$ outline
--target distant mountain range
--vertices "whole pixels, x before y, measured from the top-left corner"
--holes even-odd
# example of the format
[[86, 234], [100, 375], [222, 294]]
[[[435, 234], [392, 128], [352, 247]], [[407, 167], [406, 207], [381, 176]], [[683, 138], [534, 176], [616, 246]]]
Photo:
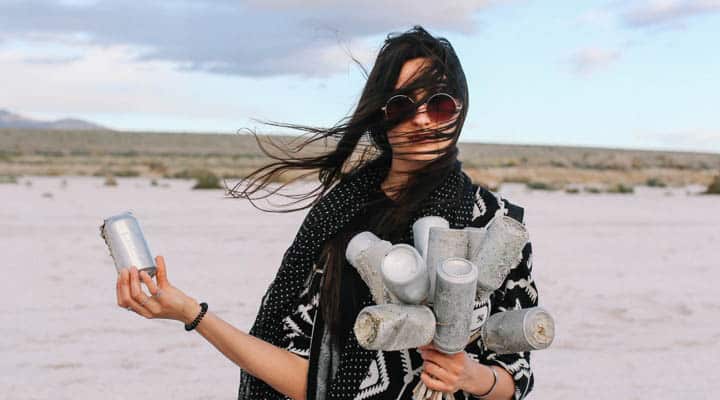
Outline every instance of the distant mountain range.
[[109, 128], [94, 123], [79, 119], [66, 118], [53, 121], [44, 121], [27, 118], [0, 108], [0, 128], [30, 129], [49, 130], [62, 130], [87, 131], [110, 130]]

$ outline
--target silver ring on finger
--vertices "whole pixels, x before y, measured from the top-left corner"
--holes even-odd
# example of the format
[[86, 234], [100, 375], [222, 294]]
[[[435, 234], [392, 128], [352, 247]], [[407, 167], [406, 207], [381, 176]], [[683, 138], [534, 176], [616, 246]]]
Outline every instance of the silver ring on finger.
[[161, 291], [162, 290], [158, 289], [157, 293], [152, 295], [151, 297], [160, 297], [161, 293]]
[[141, 304], [142, 306], [146, 306], [144, 305], [146, 304], [152, 299], [148, 298], [144, 300]]

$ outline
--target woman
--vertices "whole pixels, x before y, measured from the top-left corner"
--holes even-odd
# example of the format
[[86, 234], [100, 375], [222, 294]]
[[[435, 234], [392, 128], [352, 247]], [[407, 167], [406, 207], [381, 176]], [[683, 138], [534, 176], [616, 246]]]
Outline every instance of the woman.
[[[170, 318], [189, 324], [242, 369], [239, 399], [291, 398], [296, 399], [411, 399], [414, 386], [421, 380], [431, 389], [455, 394], [455, 398], [522, 399], [531, 391], [534, 382], [528, 353], [498, 355], [484, 349], [480, 342], [470, 343], [463, 352], [451, 356], [440, 353], [429, 344], [418, 349], [391, 352], [369, 351], [359, 346], [351, 328], [360, 309], [374, 303], [367, 287], [343, 257], [348, 241], [355, 234], [366, 229], [393, 243], [412, 243], [412, 223], [422, 216], [437, 215], [446, 218], [453, 228], [486, 225], [498, 209], [522, 222], [523, 209], [472, 183], [461, 169], [456, 144], [468, 110], [468, 90], [462, 67], [450, 43], [417, 26], [405, 33], [389, 36], [378, 55], [357, 106], [349, 120], [327, 129], [272, 123], [305, 131], [312, 135], [293, 150], [273, 157], [276, 161], [256, 171], [229, 192], [234, 196], [255, 201], [280, 192], [285, 185], [269, 191], [269, 185], [278, 175], [294, 170], [318, 174], [320, 184], [308, 194], [288, 196], [295, 201], [311, 200], [310, 209], [265, 296], [249, 335], [226, 323], [169, 283], [163, 257], [157, 257], [157, 282], [134, 268], [121, 270], [117, 288], [118, 304], [149, 318]], [[526, 244], [520, 262], [488, 302], [475, 304], [474, 323], [478, 327], [491, 313], [537, 305], [537, 292], [531, 276], [531, 243]], [[331, 152], [310, 156], [297, 155], [306, 145], [325, 139], [337, 141]], [[142, 281], [153, 296], [147, 297], [140, 288]]]

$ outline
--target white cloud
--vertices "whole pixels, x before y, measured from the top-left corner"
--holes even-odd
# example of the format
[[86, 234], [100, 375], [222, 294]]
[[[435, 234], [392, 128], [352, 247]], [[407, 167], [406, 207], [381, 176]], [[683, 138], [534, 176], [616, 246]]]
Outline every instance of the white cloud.
[[196, 95], [188, 84], [188, 75], [176, 70], [171, 63], [156, 61], [140, 63], [134, 60], [137, 55], [136, 49], [125, 46], [112, 46], [102, 47], [92, 46], [85, 49], [84, 57], [68, 63], [27, 63], [26, 53], [0, 49], [0, 62], [5, 77], [0, 94], [0, 108], [9, 107], [20, 113], [27, 111], [42, 112], [61, 112], [69, 114], [110, 113], [165, 114], [205, 117], [209, 118], [251, 114], [255, 111], [218, 100], [199, 108]]
[[420, 0], [402, 0], [387, 2], [366, 0], [344, 1], [316, 0], [307, 1], [293, 0], [266, 1], [250, 0], [244, 2], [224, 0], [138, 2], [133, 0], [36, 0], [31, 2], [0, 2], [0, 38], [48, 43], [57, 43], [81, 45], [122, 46], [138, 49], [137, 59], [141, 61], [167, 61], [187, 69], [248, 76], [266, 76], [292, 74], [319, 76], [332, 74], [346, 68], [350, 59], [342, 49], [344, 45], [354, 53], [366, 54], [370, 52], [363, 40], [368, 37], [407, 29], [416, 24], [423, 24], [428, 30], [467, 33], [476, 30], [474, 15], [485, 8], [504, 1], [478, 0], [450, 1]]
[[587, 48], [580, 49], [571, 55], [570, 62], [574, 72], [579, 75], [586, 76], [602, 69], [606, 68], [621, 57], [620, 51], [613, 49], [594, 47], [589, 47]]
[[76, 62], [82, 60], [82, 56], [75, 56], [71, 55], [69, 56], [53, 56], [31, 57], [27, 57], [23, 58], [23, 62], [30, 64], [50, 64], [54, 65], [61, 64], [66, 64]]
[[[0, 61], [4, 81], [0, 92], [0, 107], [31, 115], [83, 116], [97, 115], [106, 119], [97, 121], [122, 129], [124, 115], [139, 120], [185, 119], [216, 121], [214, 126], [241, 127], [249, 116], [298, 119], [299, 111], [276, 112], [278, 101], [265, 87], [281, 88], [288, 75], [300, 75], [305, 89], [321, 87], [324, 79], [342, 79], [344, 73], [357, 71], [350, 54], [370, 68], [384, 36], [391, 32], [401, 32], [420, 22], [432, 33], [472, 31], [475, 25], [473, 14], [497, 2], [482, 0], [458, 2], [401, 1], [384, 4], [363, 0], [359, 2], [287, 1], [270, 2], [222, 0], [137, 2], [129, 0], [41, 0], [6, 2], [0, 0]], [[309, 95], [292, 89], [282, 100], [286, 104]]]
[[652, 1], [647, 1], [642, 4], [631, 9], [624, 14], [624, 21], [628, 26], [641, 28], [658, 26], [663, 27], [682, 26], [688, 18], [708, 14], [720, 12], [720, 0], [654, 0]]

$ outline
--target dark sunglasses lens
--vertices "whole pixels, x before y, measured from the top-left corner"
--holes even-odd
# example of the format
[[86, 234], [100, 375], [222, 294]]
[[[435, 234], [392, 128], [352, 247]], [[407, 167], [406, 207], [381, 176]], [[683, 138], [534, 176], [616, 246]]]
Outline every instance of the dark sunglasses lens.
[[413, 110], [414, 106], [413, 102], [407, 97], [403, 96], [397, 96], [392, 98], [387, 102], [386, 107], [386, 114], [389, 119], [396, 119], [409, 114]]
[[434, 95], [428, 102], [427, 107], [428, 116], [432, 121], [439, 122], [445, 122], [451, 119], [456, 113], [456, 104], [451, 96], [443, 94]]

